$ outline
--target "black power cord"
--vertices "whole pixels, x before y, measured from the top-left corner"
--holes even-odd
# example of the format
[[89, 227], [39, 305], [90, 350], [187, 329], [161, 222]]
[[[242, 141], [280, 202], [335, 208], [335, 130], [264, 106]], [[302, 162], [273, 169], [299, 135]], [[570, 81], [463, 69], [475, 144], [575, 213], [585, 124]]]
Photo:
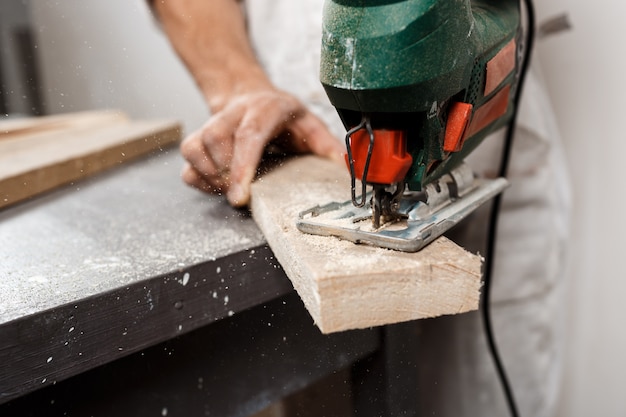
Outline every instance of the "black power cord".
[[[497, 227], [502, 201], [502, 194], [498, 194], [494, 199], [489, 219], [483, 289], [483, 297], [481, 301], [481, 310], [487, 343], [504, 393], [511, 417], [519, 417], [519, 413], [515, 399], [514, 394], [498, 351], [493, 331], [491, 316], [490, 299], [496, 244]], [[534, 8], [532, 0], [520, 0], [520, 14], [522, 2], [525, 7], [527, 24], [526, 31], [526, 42], [519, 77], [516, 95], [514, 99], [514, 112], [507, 128], [498, 176], [503, 177], [507, 176], [516, 124], [518, 111], [524, 83], [529, 66], [534, 42], [535, 20]]]

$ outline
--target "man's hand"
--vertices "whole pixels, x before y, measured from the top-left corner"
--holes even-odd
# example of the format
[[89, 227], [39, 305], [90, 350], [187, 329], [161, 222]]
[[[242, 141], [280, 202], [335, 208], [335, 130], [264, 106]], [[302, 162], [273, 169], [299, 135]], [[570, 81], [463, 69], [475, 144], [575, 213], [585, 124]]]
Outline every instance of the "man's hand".
[[271, 140], [281, 136], [294, 151], [311, 152], [328, 157], [338, 157], [343, 150], [338, 140], [332, 137], [327, 128], [294, 97], [275, 88], [257, 61], [247, 36], [245, 20], [240, 3], [235, 0], [159, 0], [152, 3], [172, 44], [194, 77], [205, 98], [213, 115], [202, 128], [188, 137], [181, 145], [182, 152], [188, 163], [183, 171], [183, 178], [188, 184], [209, 192], [225, 193], [230, 203], [236, 206], [247, 205], [250, 195], [250, 187], [265, 147]]
[[190, 185], [202, 190], [215, 193], [225, 193], [229, 202], [234, 206], [245, 206], [250, 201], [250, 185], [254, 177], [265, 147], [269, 142], [278, 137], [285, 140], [284, 145], [294, 152], [312, 152], [319, 155], [339, 160], [343, 147], [320, 120], [303, 106], [296, 98], [284, 92], [272, 89], [237, 95], [212, 116], [203, 127], [186, 138], [181, 145], [182, 154], [188, 161], [182, 172], [183, 180]]

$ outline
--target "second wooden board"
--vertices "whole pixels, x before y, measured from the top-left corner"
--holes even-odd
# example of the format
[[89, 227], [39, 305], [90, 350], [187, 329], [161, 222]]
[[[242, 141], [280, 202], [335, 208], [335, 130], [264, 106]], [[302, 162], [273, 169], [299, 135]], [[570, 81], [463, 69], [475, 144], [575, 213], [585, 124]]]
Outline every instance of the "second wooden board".
[[157, 120], [153, 121], [130, 121], [123, 117], [118, 117], [112, 113], [105, 112], [101, 114], [78, 114], [74, 123], [68, 115], [63, 120], [63, 128], [37, 129], [29, 129], [0, 141], [0, 208], [16, 203], [59, 186], [78, 180], [146, 154], [172, 145], [180, 140], [181, 128], [178, 122]]

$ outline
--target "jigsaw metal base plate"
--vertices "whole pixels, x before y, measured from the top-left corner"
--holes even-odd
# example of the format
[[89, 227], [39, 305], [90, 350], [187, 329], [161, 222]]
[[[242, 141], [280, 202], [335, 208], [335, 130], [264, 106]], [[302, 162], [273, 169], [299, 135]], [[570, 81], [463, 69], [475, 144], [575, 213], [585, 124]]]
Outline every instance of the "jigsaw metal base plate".
[[468, 181], [467, 171], [464, 166], [461, 170], [454, 171], [432, 184], [423, 192], [404, 194], [401, 200], [397, 218], [384, 222], [377, 230], [372, 227], [372, 209], [369, 203], [361, 208], [355, 207], [351, 201], [340, 203], [335, 202], [322, 206], [317, 206], [300, 213], [296, 226], [302, 232], [315, 235], [334, 236], [357, 243], [364, 243], [385, 248], [409, 252], [417, 252], [455, 225], [481, 205], [503, 191], [508, 185], [508, 181], [502, 177], [492, 180], [474, 178], [471, 173]]

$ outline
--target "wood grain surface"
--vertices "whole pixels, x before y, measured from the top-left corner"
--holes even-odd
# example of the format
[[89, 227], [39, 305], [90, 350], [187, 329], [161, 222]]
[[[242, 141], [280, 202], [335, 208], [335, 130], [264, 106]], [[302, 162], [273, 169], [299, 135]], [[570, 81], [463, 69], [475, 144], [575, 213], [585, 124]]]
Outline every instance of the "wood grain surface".
[[115, 110], [95, 110], [93, 111], [88, 111], [50, 115], [38, 117], [31, 117], [9, 118], [0, 120], [0, 140], [10, 139], [18, 137], [23, 138], [29, 135], [44, 133], [48, 133], [82, 126], [95, 127], [113, 123], [120, 123], [130, 120], [123, 112]]
[[38, 118], [5, 121], [0, 124], [0, 208], [13, 204], [54, 188], [78, 180], [179, 141], [181, 133], [180, 125], [176, 122], [159, 120], [147, 121], [131, 121], [121, 113], [112, 111], [87, 112]]

